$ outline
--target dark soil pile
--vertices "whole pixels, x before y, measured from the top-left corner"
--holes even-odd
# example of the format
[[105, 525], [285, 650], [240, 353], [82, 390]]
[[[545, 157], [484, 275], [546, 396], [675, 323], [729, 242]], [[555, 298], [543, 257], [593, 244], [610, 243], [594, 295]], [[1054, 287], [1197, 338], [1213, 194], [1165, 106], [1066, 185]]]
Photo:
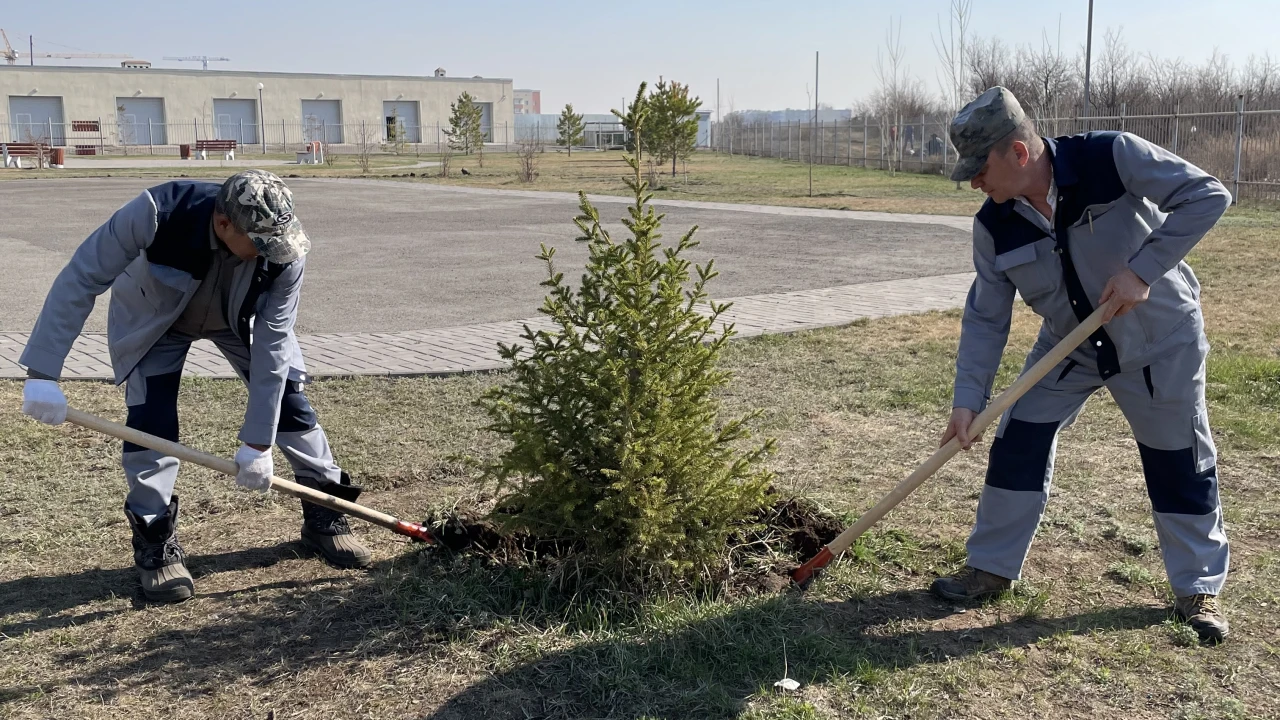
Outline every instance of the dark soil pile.
[[[814, 556], [845, 528], [842, 519], [806, 498], [779, 498], [752, 520], [755, 527], [731, 537], [726, 550], [726, 563], [716, 574], [717, 582], [729, 592], [768, 593], [777, 592], [787, 587], [790, 581], [790, 572], [802, 562]], [[459, 507], [432, 522], [432, 531], [444, 546], [455, 552], [480, 554], [499, 562], [518, 562], [547, 565], [554, 564], [569, 557], [581, 549], [570, 542], [560, 539], [538, 537], [505, 529], [501, 521], [503, 510], [488, 512], [476, 507]]]

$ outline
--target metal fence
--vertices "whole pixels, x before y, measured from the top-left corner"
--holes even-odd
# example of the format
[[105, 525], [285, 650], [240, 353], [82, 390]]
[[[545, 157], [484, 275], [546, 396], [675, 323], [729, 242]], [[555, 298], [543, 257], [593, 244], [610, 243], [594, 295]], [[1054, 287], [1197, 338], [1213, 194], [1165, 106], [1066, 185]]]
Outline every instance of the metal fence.
[[[307, 143], [318, 141], [326, 144], [332, 153], [357, 153], [364, 146], [375, 146], [377, 150], [422, 153], [439, 153], [447, 147], [449, 126], [443, 123], [416, 125], [399, 122], [394, 124], [372, 121], [338, 124], [315, 122], [267, 121], [263, 123], [223, 120], [216, 122], [195, 119], [184, 122], [159, 122], [110, 117], [66, 122], [11, 122], [0, 125], [0, 142], [17, 143], [37, 142], [68, 148], [68, 155], [178, 155], [181, 145], [193, 145], [200, 140], [235, 140], [241, 153], [250, 152], [290, 153], [302, 149]], [[482, 127], [487, 147], [500, 151], [513, 150], [521, 132], [508, 122]]]
[[[712, 125], [712, 149], [730, 154], [774, 158], [825, 165], [842, 165], [903, 172], [947, 174], [956, 161], [956, 152], [947, 139], [948, 116], [925, 116], [890, 121], [869, 117], [819, 122], [739, 122], [731, 118]], [[1179, 155], [1225, 182], [1237, 197], [1280, 199], [1280, 110], [1246, 110], [1241, 100], [1235, 108], [1163, 114], [1127, 115], [1122, 107], [1120, 114], [1111, 116], [1036, 118], [1041, 134], [1056, 136], [1098, 130], [1116, 130], [1134, 133]]]

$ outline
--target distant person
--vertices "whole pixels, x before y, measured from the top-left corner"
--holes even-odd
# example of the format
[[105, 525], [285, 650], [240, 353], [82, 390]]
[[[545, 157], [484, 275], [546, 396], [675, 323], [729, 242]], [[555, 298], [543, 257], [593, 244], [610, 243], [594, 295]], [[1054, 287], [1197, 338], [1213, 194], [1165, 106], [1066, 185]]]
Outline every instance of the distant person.
[[1026, 360], [1027, 369], [1101, 305], [1110, 303], [1105, 324], [1006, 412], [991, 444], [985, 482], [963, 570], [933, 583], [933, 591], [951, 601], [970, 600], [1005, 591], [1018, 578], [1048, 499], [1058, 433], [1074, 421], [1087, 399], [1105, 386], [1124, 414], [1136, 439], [1165, 568], [1175, 597], [1174, 610], [1205, 640], [1222, 641], [1230, 629], [1217, 598], [1228, 575], [1229, 555], [1205, 396], [1207, 342], [1200, 302], [1200, 285], [1184, 257], [1218, 221], [1232, 201], [1221, 182], [1179, 157], [1130, 133], [1098, 132], [1053, 139], [1040, 137], [1011, 92], [995, 86], [962, 109], [950, 125], [951, 138], [960, 158], [951, 177], [989, 195], [973, 223], [973, 257], [977, 273], [964, 308], [958, 352], [952, 414], [941, 442], [957, 438], [966, 450], [975, 439], [968, 428], [986, 406], [1008, 337], [1016, 293], [1043, 319], [1038, 339]]
[[[296, 482], [352, 502], [362, 492], [334, 462], [328, 440], [302, 390], [307, 374], [294, 333], [307, 254], [311, 244], [294, 214], [292, 193], [277, 175], [248, 169], [220, 184], [183, 179], [153, 187], [129, 202], [84, 241], [55, 280], [19, 362], [28, 368], [22, 411], [51, 426], [64, 423], [69, 405], [57, 382], [67, 356], [100, 294], [111, 288], [107, 340], [117, 383], [126, 384], [127, 426], [175, 442], [179, 439], [178, 394], [184, 363], [193, 341], [211, 339], [248, 387], [248, 402], [239, 436], [237, 485], [266, 492], [273, 472], [272, 444], [278, 445], [292, 467]], [[123, 447], [123, 466], [129, 489], [124, 510], [131, 528], [135, 562], [146, 599], [174, 603], [191, 597], [195, 588], [176, 534], [179, 508], [175, 490], [179, 459], [126, 442]], [[303, 500], [302, 542], [334, 565], [359, 568], [371, 563], [370, 551], [353, 538], [344, 515]]]
[[904, 132], [904, 144], [907, 151], [914, 154], [914, 127], [911, 125], [906, 125]]
[[937, 133], [933, 133], [930, 139], [925, 145], [926, 154], [930, 156], [937, 156], [942, 154], [944, 146], [943, 142]]

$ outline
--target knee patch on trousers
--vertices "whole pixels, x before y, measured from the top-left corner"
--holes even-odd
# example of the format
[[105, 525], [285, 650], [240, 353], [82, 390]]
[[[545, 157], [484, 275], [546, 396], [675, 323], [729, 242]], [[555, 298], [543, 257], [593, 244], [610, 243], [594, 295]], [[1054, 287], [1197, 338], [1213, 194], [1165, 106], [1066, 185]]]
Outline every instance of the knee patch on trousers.
[[[175, 442], [179, 440], [179, 426], [177, 401], [181, 377], [181, 371], [145, 377], [145, 400], [141, 404], [129, 406], [126, 423], [128, 427]], [[139, 452], [147, 449], [126, 441], [123, 448], [124, 452]]]
[[1216, 466], [1197, 473], [1195, 453], [1193, 448], [1172, 451], [1155, 449], [1138, 443], [1148, 493], [1154, 510], [1159, 513], [1195, 515], [1206, 515], [1215, 511], [1218, 505]]
[[1059, 422], [1035, 423], [1010, 418], [1002, 435], [994, 440], [991, 447], [985, 483], [990, 486], [1011, 491], [1043, 492], [1045, 488], [1049, 461]]
[[286, 388], [281, 403], [281, 411], [277, 431], [282, 433], [289, 432], [304, 432], [314, 428], [317, 424], [316, 415], [304, 393], [302, 383], [290, 380], [286, 384]]

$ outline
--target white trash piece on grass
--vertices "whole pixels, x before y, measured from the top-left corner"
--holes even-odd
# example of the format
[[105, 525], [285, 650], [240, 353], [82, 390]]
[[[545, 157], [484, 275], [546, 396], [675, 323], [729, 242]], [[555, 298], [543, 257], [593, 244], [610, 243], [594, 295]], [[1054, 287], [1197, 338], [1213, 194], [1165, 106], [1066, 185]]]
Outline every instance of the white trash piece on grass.
[[780, 692], [795, 692], [801, 687], [800, 683], [790, 678], [785, 678], [774, 683], [773, 687]]

